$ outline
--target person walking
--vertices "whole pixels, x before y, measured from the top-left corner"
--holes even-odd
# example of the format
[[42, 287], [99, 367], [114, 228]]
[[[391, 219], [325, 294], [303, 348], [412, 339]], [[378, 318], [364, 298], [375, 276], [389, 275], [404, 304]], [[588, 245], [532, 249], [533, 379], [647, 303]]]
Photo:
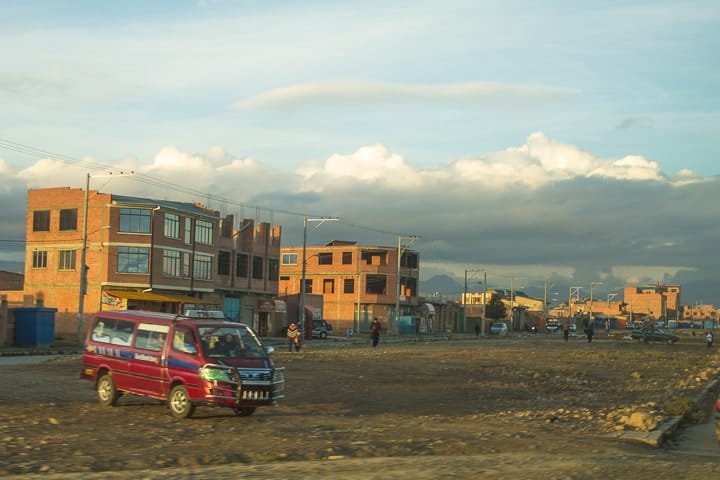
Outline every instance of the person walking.
[[376, 316], [370, 326], [370, 337], [372, 342], [372, 346], [375, 347], [378, 345], [380, 336], [381, 324]]
[[708, 330], [706, 333], [705, 338], [707, 348], [710, 349], [712, 346], [714, 339], [713, 333], [712, 332]]
[[590, 342], [591, 344], [594, 333], [594, 322], [590, 321], [586, 329], [586, 333], [588, 341], [589, 344]]
[[568, 342], [569, 334], [569, 324], [567, 320], [565, 321], [564, 322], [562, 328], [564, 340], [566, 342]]
[[288, 327], [286, 337], [287, 337], [289, 352], [293, 352], [294, 349], [297, 353], [301, 350], [302, 342], [302, 333], [298, 327], [296, 323], [292, 322]]

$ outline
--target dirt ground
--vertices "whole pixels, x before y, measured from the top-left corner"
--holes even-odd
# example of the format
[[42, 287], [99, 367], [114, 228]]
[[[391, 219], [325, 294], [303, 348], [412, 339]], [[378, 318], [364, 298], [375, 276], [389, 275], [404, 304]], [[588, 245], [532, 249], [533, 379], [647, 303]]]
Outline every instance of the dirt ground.
[[[641, 344], [622, 338], [624, 331], [611, 336], [597, 335], [592, 343], [577, 337], [565, 343], [560, 336], [536, 335], [505, 338], [470, 338], [439, 341], [393, 342], [384, 338], [375, 350], [363, 342], [311, 341], [301, 353], [289, 353], [282, 347], [273, 355], [277, 365], [286, 367], [286, 398], [276, 406], [260, 409], [251, 417], [241, 418], [228, 409], [197, 408], [191, 419], [173, 420], [159, 401], [124, 396], [117, 407], [101, 407], [90, 383], [79, 378], [80, 358], [74, 354], [36, 365], [0, 366], [0, 476], [67, 478], [71, 474], [87, 478], [300, 478], [330, 478], [385, 478], [391, 473], [397, 478], [472, 478], [481, 470], [484, 478], [606, 478], [626, 474], [636, 478], [672, 478], [673, 471], [684, 478], [719, 478], [720, 457], [702, 457], [673, 453], [678, 434], [658, 448], [618, 441], [617, 432], [633, 430], [622, 418], [642, 410], [660, 424], [720, 374], [720, 354], [705, 349], [700, 341], [685, 336], [677, 345]], [[706, 421], [706, 409], [687, 412], [688, 423]]]

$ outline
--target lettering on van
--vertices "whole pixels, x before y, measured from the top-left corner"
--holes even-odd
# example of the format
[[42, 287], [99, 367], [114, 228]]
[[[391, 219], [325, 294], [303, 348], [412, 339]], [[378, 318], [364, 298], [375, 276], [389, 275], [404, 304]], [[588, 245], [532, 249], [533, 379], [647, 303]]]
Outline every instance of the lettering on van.
[[141, 360], [155, 363], [159, 363], [161, 358], [153, 355], [142, 353], [136, 353], [135, 355], [135, 359], [137, 360]]

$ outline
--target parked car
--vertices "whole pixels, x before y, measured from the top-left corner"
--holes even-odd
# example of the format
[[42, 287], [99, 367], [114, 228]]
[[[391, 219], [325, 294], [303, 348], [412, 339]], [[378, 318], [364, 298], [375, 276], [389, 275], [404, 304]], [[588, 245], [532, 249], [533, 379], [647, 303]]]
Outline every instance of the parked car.
[[508, 328], [506, 323], [502, 322], [496, 322], [491, 324], [490, 329], [490, 334], [496, 335], [507, 334], [508, 332]]
[[662, 342], [669, 344], [675, 344], [680, 338], [658, 327], [645, 327], [641, 329], [632, 331], [631, 338], [640, 341], [647, 343], [651, 341]]
[[[324, 320], [313, 320], [313, 325], [312, 334], [313, 338], [318, 338], [325, 339], [332, 334], [332, 325], [328, 322]], [[287, 332], [287, 326], [281, 328], [280, 333], [281, 336], [285, 336]], [[298, 325], [298, 328], [303, 332], [303, 324], [301, 321]]]
[[313, 337], [317, 337], [323, 339], [327, 338], [332, 332], [332, 325], [328, 322], [324, 320], [313, 320], [313, 324], [312, 335]]
[[548, 318], [546, 322], [545, 328], [548, 333], [555, 333], [559, 331], [559, 323], [557, 319], [553, 318]]

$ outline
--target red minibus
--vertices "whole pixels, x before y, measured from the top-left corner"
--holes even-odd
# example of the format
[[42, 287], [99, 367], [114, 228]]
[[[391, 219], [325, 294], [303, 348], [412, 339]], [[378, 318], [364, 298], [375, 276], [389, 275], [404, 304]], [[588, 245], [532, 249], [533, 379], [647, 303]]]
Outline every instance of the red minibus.
[[244, 324], [210, 316], [199, 318], [163, 313], [132, 310], [98, 312], [88, 332], [84, 346], [81, 376], [94, 384], [100, 403], [113, 407], [122, 395], [131, 394], [165, 401], [172, 416], [179, 418], [189, 417], [198, 405], [228, 407], [241, 416], [253, 415], [257, 407], [273, 405], [284, 396], [284, 368], [275, 367], [270, 355], [274, 350], [272, 346], [266, 346], [250, 327]]

